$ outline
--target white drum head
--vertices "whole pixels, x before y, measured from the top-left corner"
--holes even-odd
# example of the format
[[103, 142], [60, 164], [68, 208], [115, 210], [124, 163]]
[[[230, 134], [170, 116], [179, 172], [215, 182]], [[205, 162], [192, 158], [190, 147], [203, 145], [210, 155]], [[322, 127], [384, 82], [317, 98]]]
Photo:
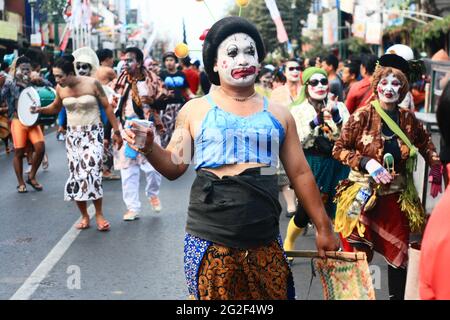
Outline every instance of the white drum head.
[[19, 97], [18, 104], [18, 115], [19, 119], [23, 125], [27, 126], [31, 126], [35, 125], [38, 119], [39, 115], [38, 113], [34, 114], [30, 113], [30, 107], [34, 106], [41, 107], [40, 97], [37, 90], [32, 87], [28, 87], [22, 91]]

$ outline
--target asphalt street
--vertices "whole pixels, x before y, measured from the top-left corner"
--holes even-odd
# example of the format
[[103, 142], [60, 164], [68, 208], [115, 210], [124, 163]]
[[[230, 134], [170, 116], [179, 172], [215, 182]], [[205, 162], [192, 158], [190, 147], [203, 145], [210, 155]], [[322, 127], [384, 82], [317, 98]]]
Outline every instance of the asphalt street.
[[[139, 220], [132, 222], [122, 222], [122, 215], [126, 210], [122, 197], [120, 181], [104, 181], [104, 212], [112, 227], [110, 232], [104, 233], [97, 231], [93, 220], [90, 229], [80, 232], [74, 230], [73, 225], [80, 218], [75, 203], [63, 202], [63, 189], [68, 173], [64, 143], [56, 141], [54, 132], [46, 136], [46, 144], [50, 162], [49, 170], [38, 172], [38, 180], [45, 187], [43, 192], [35, 192], [30, 186], [28, 194], [18, 194], [15, 189], [17, 184], [12, 165], [13, 155], [0, 154], [0, 299], [18, 298], [39, 299], [185, 299], [189, 296], [185, 284], [183, 265], [183, 246], [186, 215], [190, 186], [194, 178], [194, 172], [191, 168], [184, 176], [173, 182], [163, 179], [160, 197], [164, 209], [159, 213], [153, 212], [142, 191], [143, 211]], [[315, 277], [308, 296], [311, 274], [311, 261], [307, 259], [296, 259], [292, 267], [298, 299], [323, 299], [320, 279]], [[372, 265], [377, 299], [388, 299], [387, 286], [387, 266], [382, 257], [376, 255]], [[314, 230], [310, 230], [308, 234], [299, 238], [297, 242], [297, 249], [314, 249]], [[288, 220], [283, 212], [281, 218], [281, 235], [285, 235]], [[280, 198], [283, 208], [285, 202]]]

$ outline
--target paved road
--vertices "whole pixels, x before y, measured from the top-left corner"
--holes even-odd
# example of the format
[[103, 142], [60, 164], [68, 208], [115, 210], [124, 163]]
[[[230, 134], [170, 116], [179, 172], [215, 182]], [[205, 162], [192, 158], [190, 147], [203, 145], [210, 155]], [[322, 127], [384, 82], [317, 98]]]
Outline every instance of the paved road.
[[[0, 154], [0, 279], [0, 299], [9, 299], [13, 296], [35, 299], [183, 299], [187, 297], [183, 269], [183, 240], [189, 191], [194, 175], [193, 169], [174, 183], [163, 179], [161, 194], [163, 209], [161, 213], [153, 213], [149, 204], [145, 202], [141, 219], [134, 222], [124, 222], [120, 219], [125, 210], [121, 195], [120, 181], [104, 181], [105, 197], [104, 211], [112, 226], [110, 233], [100, 233], [94, 228], [78, 233], [72, 227], [80, 216], [74, 204], [63, 201], [63, 187], [67, 177], [66, 156], [63, 142], [57, 142], [53, 133], [47, 137], [47, 148], [50, 160], [49, 171], [39, 171], [38, 178], [45, 188], [41, 194], [32, 190], [27, 194], [21, 195], [16, 192], [16, 181], [12, 167], [12, 155]], [[319, 278], [314, 279], [309, 296], [307, 296], [311, 274], [310, 260], [295, 260], [293, 268], [298, 298], [323, 299]], [[377, 276], [376, 293], [378, 299], [387, 299], [387, 265], [380, 256], [376, 256], [372, 267]], [[307, 235], [296, 241], [299, 249], [314, 249], [314, 232]], [[281, 231], [284, 236], [288, 220], [283, 213], [281, 219]], [[145, 199], [143, 192], [140, 199]]]

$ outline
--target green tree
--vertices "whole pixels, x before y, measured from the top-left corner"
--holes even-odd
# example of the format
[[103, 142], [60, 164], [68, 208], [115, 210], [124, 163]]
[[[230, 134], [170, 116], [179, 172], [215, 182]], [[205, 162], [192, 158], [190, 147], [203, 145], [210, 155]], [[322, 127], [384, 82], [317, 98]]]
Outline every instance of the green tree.
[[39, 10], [42, 15], [46, 15], [47, 17], [47, 22], [53, 21], [56, 18], [59, 22], [63, 17], [63, 9], [64, 9], [67, 2], [67, 0], [45, 0], [40, 2]]
[[[256, 25], [261, 34], [268, 52], [280, 51], [285, 52], [285, 44], [280, 44], [277, 38], [276, 27], [265, 4], [265, 0], [252, 0], [247, 8], [243, 8], [241, 16], [250, 20]], [[306, 20], [309, 10], [311, 4], [311, 0], [277, 0], [276, 2], [279, 10], [291, 43], [297, 43], [299, 47], [301, 44], [301, 25], [299, 21]], [[237, 16], [239, 13], [239, 7], [235, 5], [228, 14]], [[293, 9], [293, 4], [295, 4], [295, 8]]]

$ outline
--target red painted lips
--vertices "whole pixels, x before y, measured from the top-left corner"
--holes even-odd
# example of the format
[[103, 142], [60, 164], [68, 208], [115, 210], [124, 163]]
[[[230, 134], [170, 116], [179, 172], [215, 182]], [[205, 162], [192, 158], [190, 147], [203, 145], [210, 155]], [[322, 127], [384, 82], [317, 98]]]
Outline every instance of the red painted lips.
[[253, 67], [245, 68], [234, 69], [231, 74], [234, 79], [238, 79], [246, 77], [252, 75], [256, 73], [256, 67], [252, 66]]

